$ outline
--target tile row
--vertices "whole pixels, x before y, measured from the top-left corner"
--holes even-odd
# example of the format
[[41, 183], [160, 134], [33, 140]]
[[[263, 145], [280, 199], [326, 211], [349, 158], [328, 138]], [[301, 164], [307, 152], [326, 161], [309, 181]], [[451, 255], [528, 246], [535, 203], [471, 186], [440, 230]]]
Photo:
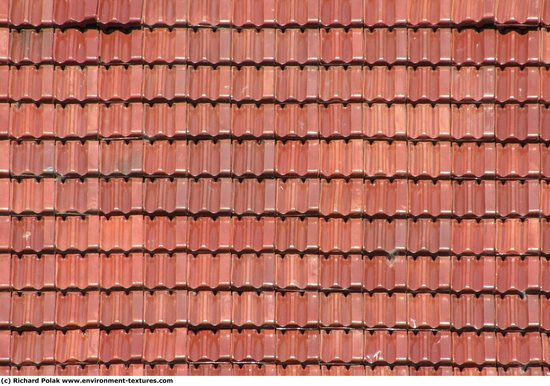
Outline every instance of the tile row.
[[74, 179], [35, 178], [17, 179], [0, 178], [0, 190], [6, 192], [0, 198], [0, 215], [56, 215], [83, 214], [125, 215], [136, 214], [249, 215], [262, 216], [266, 215], [324, 217], [366, 217], [379, 218], [408, 217], [505, 218], [550, 217], [550, 185], [548, 181], [488, 180], [477, 181], [471, 180], [421, 180], [415, 181], [403, 179], [387, 180], [340, 179], [324, 180], [312, 178], [304, 179], [250, 179], [212, 178], [189, 179], [185, 178], [167, 179], [118, 178], [102, 179], [98, 178]]
[[266, 29], [171, 29], [162, 28], [132, 30], [128, 32], [117, 30], [108, 33], [95, 29], [42, 29], [37, 31], [33, 29], [16, 30], [0, 29], [0, 58], [0, 63], [27, 64], [127, 64], [131, 63], [166, 64], [259, 64], [276, 63], [282, 65], [331, 64], [400, 64], [423, 65], [485, 65], [492, 64], [516, 66], [550, 64], [550, 30], [544, 29], [539, 30], [498, 32], [493, 29], [476, 30], [472, 29], [457, 30], [451, 29], [421, 29], [415, 30], [403, 28], [366, 30], [357, 28], [348, 29], [290, 29], [286, 30]]
[[339, 218], [321, 219], [314, 217], [288, 217], [284, 218], [264, 217], [209, 217], [161, 216], [151, 217], [139, 215], [105, 217], [90, 215], [86, 216], [0, 217], [0, 250], [20, 253], [49, 251], [66, 252], [173, 251], [216, 252], [233, 251], [238, 253], [279, 251], [289, 253], [294, 252], [301, 253], [316, 252], [324, 254], [353, 253], [408, 253], [422, 255], [448, 254], [465, 255], [527, 255], [550, 254], [550, 221], [538, 218], [497, 220], [405, 219], [384, 220], [380, 219], [371, 220], [359, 218], [345, 219]]
[[185, 140], [164, 141], [135, 140], [71, 141], [0, 141], [0, 177], [33, 177], [44, 176], [85, 177], [101, 176], [106, 177], [250, 177], [261, 178], [268, 177], [381, 178], [405, 177], [415, 179], [485, 178], [490, 179], [545, 178], [550, 177], [550, 146], [538, 143], [520, 144], [473, 143], [385, 141], [368, 141], [361, 139], [321, 141], [313, 139], [305, 141], [251, 140], [233, 141], [229, 139], [189, 141]]
[[169, 139], [233, 138], [238, 139], [337, 139], [361, 138], [370, 139], [472, 141], [523, 142], [550, 141], [550, 108], [541, 104], [510, 104], [498, 105], [487, 103], [479, 105], [469, 104], [377, 104], [355, 103], [347, 104], [333, 103], [326, 105], [311, 103], [303, 105], [297, 104], [245, 104], [223, 103], [213, 104], [207, 103], [193, 104], [184, 102], [144, 104], [139, 103], [104, 103], [68, 104], [0, 103], [0, 138], [10, 138], [18, 140], [41, 139], [130, 139], [134, 138]]
[[339, 66], [321, 67], [317, 66], [293, 67], [266, 66], [260, 67], [209, 66], [189, 67], [185, 65], [125, 66], [69, 66], [63, 67], [51, 65], [17, 67], [4, 65], [0, 67], [0, 101], [76, 103], [101, 100], [109, 102], [124, 101], [233, 101], [238, 103], [251, 102], [340, 102], [357, 101], [380, 102], [406, 101], [415, 102], [437, 102], [450, 101], [458, 103], [480, 102], [519, 103], [544, 101], [550, 103], [550, 69], [539, 67], [511, 67], [499, 68], [492, 66], [455, 68], [446, 66], [413, 68], [406, 66], [385, 67]]
[[157, 290], [153, 292], [133, 290], [129, 292], [116, 291], [111, 293], [92, 291], [83, 294], [79, 292], [0, 292], [1, 307], [0, 328], [24, 330], [56, 330], [89, 328], [102, 326], [109, 329], [145, 326], [150, 328], [190, 326], [203, 329], [220, 328], [318, 328], [325, 329], [352, 328], [435, 330], [550, 331], [550, 297], [535, 295], [508, 295], [504, 296], [485, 294], [478, 296], [471, 294], [454, 295], [442, 293], [400, 293], [346, 294], [338, 292], [321, 293], [317, 292], [238, 292], [221, 291], [216, 293], [207, 291], [191, 292], [183, 290], [171, 291]]
[[355, 364], [348, 365], [338, 364], [327, 365], [301, 364], [278, 365], [269, 363], [261, 364], [233, 364], [228, 362], [211, 364], [175, 364], [171, 365], [161, 364], [150, 365], [146, 364], [74, 365], [12, 366], [0, 366], [0, 373], [4, 376], [51, 376], [55, 375], [68, 376], [161, 376], [291, 376], [446, 376], [454, 375], [459, 376], [537, 376], [550, 375], [550, 371], [547, 367], [535, 366], [525, 367], [521, 366], [509, 367], [483, 366], [482, 368], [446, 365], [438, 366], [428, 366], [385, 365], [367, 366]]
[[[369, 292], [418, 293], [438, 292], [460, 294], [456, 301], [466, 307], [482, 307], [483, 299], [470, 294], [501, 294], [550, 293], [550, 260], [544, 257], [532, 256], [508, 256], [504, 257], [484, 256], [439, 256], [435, 258], [424, 256], [385, 255], [380, 253], [371, 257], [358, 254], [321, 256], [314, 254], [299, 255], [295, 254], [282, 255], [270, 253], [257, 254], [249, 253], [238, 255], [228, 253], [214, 254], [159, 253], [147, 254], [133, 252], [128, 254], [119, 253], [105, 254], [90, 253], [86, 254], [0, 255], [1, 276], [0, 281], [0, 291], [11, 291], [87, 291], [96, 290], [113, 291], [143, 289], [148, 290], [219, 290], [230, 291], [275, 290], [285, 292], [289, 299], [306, 299], [298, 291], [315, 291], [349, 293]], [[478, 328], [484, 327], [475, 321], [472, 325]]]
[[0, 331], [1, 350], [0, 361], [20, 365], [44, 364], [115, 363], [137, 361], [149, 363], [184, 362], [270, 362], [294, 364], [318, 363], [383, 365], [387, 364], [444, 365], [473, 365], [477, 366], [546, 365], [550, 364], [550, 336], [533, 332], [523, 333], [518, 332], [502, 333], [485, 332], [478, 335], [474, 332], [454, 333], [443, 331], [436, 332], [339, 330], [324, 331], [314, 330], [299, 331], [251, 330], [235, 331], [227, 330], [191, 332], [184, 328], [178, 328], [171, 330], [158, 328], [154, 330], [142, 329], [119, 330], [107, 332], [96, 329], [63, 331], [21, 332]]
[[89, 0], [54, 1], [37, 0], [3, 0], [0, 6], [0, 23], [16, 27], [86, 24], [114, 25], [179, 26], [232, 26], [237, 27], [292, 26], [366, 26], [370, 27], [389, 26], [414, 26], [482, 25], [491, 24], [510, 26], [527, 26], [546, 25], [550, 23], [550, 5], [547, 0], [309, 0], [305, 1], [295, 0], [214, 0], [210, 1], [180, 0]]

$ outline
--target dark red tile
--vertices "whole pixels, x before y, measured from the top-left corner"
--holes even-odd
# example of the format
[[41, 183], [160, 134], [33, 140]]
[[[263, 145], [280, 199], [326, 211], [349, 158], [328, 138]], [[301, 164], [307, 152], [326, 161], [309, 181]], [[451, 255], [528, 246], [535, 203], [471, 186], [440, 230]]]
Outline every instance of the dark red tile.
[[497, 327], [502, 330], [513, 329], [511, 330], [519, 329], [538, 328], [541, 320], [541, 304], [538, 295], [528, 295], [524, 296], [514, 295], [508, 295], [503, 297], [497, 296], [496, 299], [496, 319]]
[[[178, 96], [186, 96], [186, 91], [189, 98], [194, 101], [208, 101], [212, 102], [229, 100], [233, 92], [232, 85], [232, 70], [228, 67], [220, 67], [216, 68], [206, 67], [198, 67], [193, 69], [188, 69], [186, 74], [187, 78], [188, 90], [177, 90]], [[171, 94], [164, 89], [157, 90], [158, 95], [168, 98]], [[170, 75], [173, 79], [165, 81], [169, 87], [174, 87], [175, 75]], [[179, 74], [180, 78], [185, 74], [183, 71], [186, 67], [181, 67]], [[147, 98], [147, 82], [144, 85], [144, 93]], [[151, 82], [152, 86], [158, 84], [159, 80], [155, 80], [155, 83]], [[181, 86], [179, 88], [184, 87], [184, 81], [180, 81]], [[255, 70], [254, 74], [259, 74], [261, 70]], [[154, 80], [153, 76], [149, 75], [148, 78]], [[163, 74], [155, 74], [157, 78]], [[164, 78], [169, 77], [165, 75]]]
[[527, 105], [522, 107], [518, 105], [505, 105], [496, 109], [496, 134], [498, 139], [503, 140], [513, 140], [517, 141], [534, 140], [539, 138], [539, 130], [541, 121], [539, 105]]
[[55, 153], [56, 164], [55, 169], [58, 174], [67, 177], [81, 177], [95, 175], [99, 172], [100, 160], [99, 156], [100, 148], [100, 144], [95, 141], [87, 141], [83, 143], [79, 141], [68, 141], [66, 142], [56, 142], [56, 155]]

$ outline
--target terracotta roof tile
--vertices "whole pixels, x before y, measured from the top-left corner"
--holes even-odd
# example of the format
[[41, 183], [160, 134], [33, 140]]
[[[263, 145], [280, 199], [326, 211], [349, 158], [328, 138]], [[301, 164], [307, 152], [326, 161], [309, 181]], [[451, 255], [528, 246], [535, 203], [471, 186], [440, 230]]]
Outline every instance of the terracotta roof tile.
[[[42, 29], [38, 31], [28, 29], [24, 29], [17, 32], [12, 32], [8, 34], [9, 38], [9, 56], [5, 58], [16, 64], [28, 64], [51, 63], [57, 55], [53, 52], [58, 50], [54, 48], [54, 29]], [[10, 31], [5, 28], [0, 31]], [[6, 48], [8, 47], [6, 43]]]
[[[59, 323], [56, 316], [56, 294], [52, 292], [47, 292], [43, 293], [37, 292], [12, 293], [11, 298], [4, 299], [8, 304], [7, 317], [9, 314], [9, 307], [11, 299], [11, 313], [7, 324], [11, 324], [14, 328], [19, 328], [23, 327], [32, 328], [51, 327], [55, 324]], [[57, 305], [62, 309], [63, 305]]]
[[[55, 353], [56, 339], [56, 331], [50, 331], [36, 332], [34, 331], [27, 331], [22, 333], [12, 332], [10, 341], [11, 351], [10, 357], [12, 363], [20, 365], [27, 364], [53, 364], [56, 356], [60, 354]], [[72, 350], [68, 341], [62, 343], [67, 343], [66, 350]], [[65, 359], [65, 355], [61, 355], [57, 358]]]
[[[109, 64], [125, 63], [134, 62], [138, 62], [144, 59], [144, 49], [145, 45], [144, 40], [145, 31], [137, 30], [133, 30], [132, 32], [126, 33], [119, 31], [114, 31], [111, 33], [101, 33], [99, 42], [96, 45], [102, 63]], [[152, 49], [148, 47], [150, 51]]]
[[539, 333], [529, 332], [524, 335], [517, 332], [512, 332], [505, 334], [497, 333], [497, 363], [505, 365], [526, 363], [524, 364], [537, 364], [541, 363], [542, 357], [542, 347], [541, 336]]
[[144, 295], [142, 291], [132, 291], [128, 293], [122, 292], [101, 293], [101, 303], [100, 322], [102, 326], [110, 327], [111, 326], [125, 326], [140, 325], [143, 323], [144, 307]]
[[106, 24], [131, 24], [140, 23], [141, 19], [141, 14], [143, 6], [143, 0], [98, 0], [97, 18], [99, 23]]
[[[144, 336], [143, 330], [139, 329], [131, 329], [127, 331], [121, 330], [113, 330], [109, 332], [105, 331], [100, 331], [99, 347], [99, 351], [102, 362], [125, 361], [135, 360], [142, 357]], [[111, 374], [115, 371], [116, 365], [112, 365], [109, 369]], [[106, 376], [105, 371], [102, 371]]]
[[184, 253], [176, 253], [172, 254], [160, 253], [154, 254], [146, 254], [144, 257], [144, 284], [146, 288], [153, 290], [159, 288], [173, 289], [186, 287], [187, 283], [187, 278], [188, 256]]
[[[100, 257], [96, 252], [84, 255], [73, 254], [61, 255], [56, 255], [54, 264], [55, 270], [55, 276], [51, 277], [55, 279], [55, 284], [56, 288], [64, 290], [69, 289], [79, 289], [83, 290], [91, 288], [98, 288], [100, 284], [100, 276], [105, 267], [100, 267]], [[26, 263], [36, 264], [39, 263], [39, 260], [33, 259]], [[40, 290], [42, 286], [32, 286]], [[45, 274], [49, 271], [44, 271]]]
[[85, 24], [95, 22], [97, 19], [97, 11], [99, 0], [85, 0], [82, 4], [74, 1], [65, 1], [55, 0], [53, 8], [53, 20], [56, 25], [68, 25], [84, 23]]
[[252, 1], [125, 0], [45, 1], [11, 0], [0, 5], [0, 136], [0, 214], [0, 328], [0, 374], [31, 375], [541, 375], [549, 364], [548, 351], [550, 273], [548, 164], [548, 100], [548, 1], [488, 0], [280, 0]]
[[[452, 327], [458, 330], [473, 328], [479, 330], [486, 328], [494, 328], [496, 324], [495, 312], [496, 302], [495, 296], [491, 295], [482, 295], [478, 296], [471, 294], [464, 294], [451, 297]], [[469, 338], [461, 338], [463, 342], [458, 343], [469, 345], [468, 340], [477, 338], [473, 337]], [[460, 363], [455, 358], [455, 362]], [[471, 335], [466, 333], [466, 336]]]
[[99, 119], [98, 115], [100, 110], [100, 106], [95, 104], [86, 104], [83, 106], [76, 104], [70, 104], [63, 106], [59, 105], [55, 105], [55, 136], [62, 139], [72, 139], [97, 137], [99, 130]]
[[244, 330], [239, 332], [233, 331], [231, 335], [232, 352], [231, 355], [232, 359], [236, 361], [253, 361], [258, 362], [273, 361], [276, 356], [276, 335], [274, 330], [263, 330], [260, 332], [252, 330]]
[[[143, 353], [142, 358], [149, 362], [159, 361], [162, 362], [171, 362], [175, 360], [184, 360], [188, 357], [187, 344], [189, 344], [189, 357], [191, 354], [192, 334], [187, 335], [187, 328], [175, 328], [171, 330], [167, 329], [159, 328], [152, 330], [145, 328], [143, 342]], [[121, 345], [117, 345], [114, 347], [121, 347]]]
[[76, 292], [68, 292], [65, 294], [57, 293], [56, 298], [56, 309], [55, 307], [56, 316], [55, 321], [57, 326], [66, 327], [91, 327], [98, 326], [100, 321], [100, 294], [97, 292], [91, 292], [83, 294]]
[[191, 63], [201, 64], [202, 63], [226, 63], [231, 61], [231, 33], [230, 29], [224, 28], [215, 29], [203, 28], [197, 28], [199, 29], [188, 31], [189, 59]]
[[267, 253], [258, 255], [254, 254], [243, 254], [239, 256], [235, 255], [232, 256], [231, 271], [231, 285], [236, 288], [252, 288], [256, 289], [267, 288], [273, 288], [275, 284], [275, 279], [276, 275], [275, 268], [275, 255]]
[[[449, 29], [438, 29], [434, 30], [426, 29], [419, 29], [415, 31], [411, 30], [408, 33], [408, 57], [410, 61], [415, 64], [443, 64], [451, 62], [452, 38], [452, 31]], [[430, 8], [433, 5], [425, 5]], [[442, 1], [441, 6], [445, 6]]]
[[[100, 255], [100, 264], [99, 283], [102, 288], [107, 289], [128, 289], [143, 286], [144, 274], [143, 253], [135, 253], [129, 253], [127, 256], [123, 254], [115, 253], [109, 255], [103, 254]], [[89, 261], [90, 265], [93, 262]]]
[[159, 2], [155, 0], [145, 0], [143, 4], [142, 23], [149, 26], [170, 26], [168, 27], [186, 25], [188, 22], [188, 12], [189, 8], [188, 4], [189, 0], [163, 0]]
[[306, 292], [302, 293], [296, 292], [288, 292], [284, 293], [277, 293], [276, 312], [276, 322], [278, 327], [311, 327], [319, 325], [319, 315], [320, 310], [319, 305], [319, 298], [321, 295], [315, 292]]
[[320, 7], [319, 0], [307, 0], [306, 2], [294, 0], [276, 0], [276, 12], [275, 16], [277, 25], [282, 26], [296, 26], [318, 24], [320, 17]]
[[190, 332], [187, 337], [188, 343], [188, 356], [191, 361], [196, 362], [213, 362], [227, 360], [231, 359], [232, 351], [231, 347], [232, 343], [232, 335], [230, 330], [220, 330], [215, 332], [206, 330], [195, 332]]
[[[188, 55], [187, 52], [188, 47], [187, 40], [187, 30], [183, 29], [153, 29], [144, 31], [143, 40], [143, 60], [148, 63], [180, 63], [185, 61]], [[139, 49], [139, 43], [136, 42], [138, 47]]]
[[[452, 45], [453, 49], [452, 60], [458, 65], [476, 65], [489, 64], [497, 62], [497, 35], [495, 31], [490, 29], [483, 29], [479, 31], [472, 29], [465, 29], [461, 30], [452, 30]], [[455, 0], [455, 8], [461, 7], [459, 2], [465, 3], [472, 0]], [[486, 3], [490, 2], [494, 3], [494, 0], [483, 1]], [[470, 9], [476, 7], [473, 3]], [[456, 12], [460, 12], [457, 8]]]
[[[315, 64], [319, 62], [321, 53], [321, 42], [320, 31], [315, 29], [308, 29], [302, 30], [289, 28], [285, 30], [277, 30], [275, 37], [276, 41], [275, 56], [275, 61], [280, 64]], [[277, 0], [278, 5], [284, 2], [280, 0]]]
[[496, 2], [495, 15], [495, 23], [500, 24], [513, 25], [518, 24], [531, 25], [539, 23], [540, 16], [541, 0], [528, 0], [527, 3], [522, 3], [516, 0], [500, 0]]
[[[47, 26], [53, 24], [53, 16], [54, 6], [53, 1], [41, 1], [33, 5], [31, 0], [10, 0], [9, 15], [9, 21], [12, 26]], [[61, 7], [56, 4], [57, 13], [61, 11]], [[60, 3], [58, 0], [54, 3]]]

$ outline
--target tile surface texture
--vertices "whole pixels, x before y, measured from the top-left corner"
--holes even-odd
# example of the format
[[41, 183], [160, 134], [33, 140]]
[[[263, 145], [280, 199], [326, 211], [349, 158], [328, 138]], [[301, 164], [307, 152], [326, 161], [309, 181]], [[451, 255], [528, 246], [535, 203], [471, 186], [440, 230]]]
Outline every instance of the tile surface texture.
[[544, 375], [550, 371], [550, 0], [0, 0], [0, 375]]

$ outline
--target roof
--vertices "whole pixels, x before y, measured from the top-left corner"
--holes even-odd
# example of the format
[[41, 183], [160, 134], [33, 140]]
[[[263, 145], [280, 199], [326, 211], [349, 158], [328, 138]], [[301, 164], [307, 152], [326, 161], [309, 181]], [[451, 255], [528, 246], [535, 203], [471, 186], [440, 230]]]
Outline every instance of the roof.
[[550, 0], [0, 0], [0, 375], [542, 375], [550, 372]]

